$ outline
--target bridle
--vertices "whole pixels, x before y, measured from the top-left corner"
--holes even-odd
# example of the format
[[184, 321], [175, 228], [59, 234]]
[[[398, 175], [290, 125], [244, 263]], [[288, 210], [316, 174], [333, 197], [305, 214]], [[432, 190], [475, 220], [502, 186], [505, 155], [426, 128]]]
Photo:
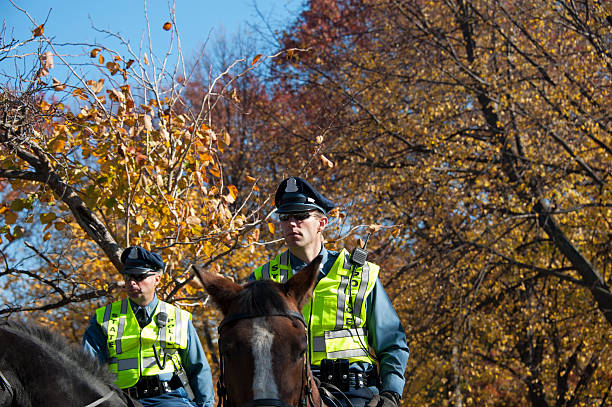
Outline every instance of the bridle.
[[[277, 316], [283, 317], [301, 322], [306, 329], [307, 325], [302, 314], [296, 311], [290, 310], [286, 312], [260, 314], [262, 313], [237, 313], [231, 314], [224, 318], [218, 327], [219, 339], [219, 349], [220, 373], [217, 385], [217, 393], [219, 400], [218, 407], [235, 407], [229, 398], [224, 378], [224, 359], [221, 350], [221, 333], [224, 327], [231, 323], [239, 320]], [[317, 406], [315, 405], [312, 392], [313, 381], [308, 369], [309, 365], [309, 352], [306, 352], [303, 358], [302, 381], [302, 385], [300, 395], [300, 402], [299, 407], [306, 407], [309, 405], [312, 407], [319, 407], [324, 405]], [[254, 399], [238, 407], [294, 407], [285, 401], [278, 399]]]
[[[13, 387], [8, 380], [4, 374], [0, 370], [0, 391], [6, 391], [9, 393], [11, 402], [12, 402], [15, 396], [15, 391]], [[113, 389], [106, 394], [93, 402], [83, 407], [95, 407], [101, 404], [110, 399], [114, 395], [118, 395]], [[134, 404], [129, 397], [127, 402], [128, 406], [134, 406]]]
[[0, 390], [5, 391], [9, 392], [11, 403], [14, 398], [15, 394], [15, 392], [8, 380], [0, 370]]

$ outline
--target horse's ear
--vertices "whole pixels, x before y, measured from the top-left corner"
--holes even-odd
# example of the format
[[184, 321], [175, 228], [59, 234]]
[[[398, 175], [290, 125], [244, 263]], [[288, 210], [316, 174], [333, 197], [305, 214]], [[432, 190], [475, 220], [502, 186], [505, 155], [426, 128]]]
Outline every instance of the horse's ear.
[[285, 292], [290, 296], [294, 298], [299, 310], [301, 310], [306, 302], [311, 296], [314, 288], [316, 284], [322, 258], [321, 256], [318, 256], [303, 269], [292, 277], [288, 281], [284, 283]]
[[239, 293], [242, 291], [243, 287], [228, 278], [221, 275], [200, 270], [197, 266], [193, 265], [192, 267], [202, 283], [206, 291], [217, 305], [225, 316], [226, 316], [232, 303]]

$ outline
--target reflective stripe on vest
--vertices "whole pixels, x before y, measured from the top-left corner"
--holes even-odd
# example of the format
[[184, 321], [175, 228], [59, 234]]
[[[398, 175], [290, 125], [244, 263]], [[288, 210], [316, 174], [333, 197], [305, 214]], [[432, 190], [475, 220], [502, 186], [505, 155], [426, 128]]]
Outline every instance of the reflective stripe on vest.
[[[322, 359], [348, 358], [350, 362], [362, 361], [374, 364], [374, 360], [369, 356], [366, 323], [366, 313], [365, 300], [372, 291], [379, 272], [379, 266], [369, 262], [351, 272], [349, 264], [350, 254], [343, 248], [327, 275], [318, 282], [315, 288], [312, 300], [304, 306], [302, 312], [309, 326], [311, 349], [311, 364], [319, 365]], [[289, 253], [286, 251], [253, 272], [256, 279], [271, 279], [278, 282], [282, 282], [285, 275], [292, 276], [289, 261]], [[281, 271], [276, 273], [268, 271], [275, 269]], [[311, 303], [313, 308], [311, 317]]]
[[[127, 299], [123, 299], [96, 310], [96, 320], [107, 336], [107, 345], [110, 357], [109, 368], [116, 376], [115, 384], [121, 388], [127, 388], [133, 386], [141, 376], [151, 376], [163, 373], [172, 373], [180, 367], [180, 357], [177, 350], [187, 348], [187, 335], [188, 320], [191, 319], [191, 314], [163, 301], [159, 301], [149, 324], [141, 329]], [[163, 311], [169, 316], [165, 327], [158, 329], [156, 315]], [[169, 355], [163, 369], [158, 366], [153, 349], [155, 345], [162, 365], [164, 354]]]
[[290, 260], [289, 251], [285, 251], [269, 262], [258, 268], [254, 271], [255, 279], [270, 279], [282, 283], [286, 282], [293, 274], [290, 265]]

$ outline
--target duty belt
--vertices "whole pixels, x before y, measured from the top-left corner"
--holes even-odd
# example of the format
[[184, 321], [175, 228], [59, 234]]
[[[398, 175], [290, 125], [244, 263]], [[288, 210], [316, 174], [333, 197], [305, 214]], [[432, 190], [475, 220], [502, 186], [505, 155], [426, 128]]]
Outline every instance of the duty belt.
[[370, 372], [349, 372], [347, 378], [339, 378], [339, 380], [335, 377], [330, 380], [329, 377], [322, 377], [320, 370], [314, 370], [313, 368], [312, 373], [322, 382], [326, 382], [334, 385], [344, 392], [346, 392], [352, 389], [356, 389], [373, 386], [378, 386], [378, 376], [376, 371], [374, 370]]
[[177, 376], [173, 376], [172, 380], [168, 381], [161, 381], [157, 375], [155, 376], [142, 376], [134, 386], [123, 389], [124, 392], [134, 399], [138, 399], [154, 397], [168, 393], [182, 387], [180, 380], [178, 380]]

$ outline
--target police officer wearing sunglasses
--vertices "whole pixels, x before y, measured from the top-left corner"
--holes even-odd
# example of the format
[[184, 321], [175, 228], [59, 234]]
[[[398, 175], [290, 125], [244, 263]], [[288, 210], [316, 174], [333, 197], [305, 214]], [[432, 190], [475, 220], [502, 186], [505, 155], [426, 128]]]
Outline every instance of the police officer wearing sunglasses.
[[121, 273], [125, 282], [126, 298], [97, 309], [85, 333], [83, 340], [84, 349], [102, 364], [108, 364], [110, 371], [116, 375], [115, 384], [144, 406], [175, 407], [183, 406], [214, 407], [214, 398], [211, 371], [201, 344], [191, 320], [191, 314], [159, 299], [156, 294], [156, 288], [162, 278], [164, 263], [160, 255], [134, 245], [124, 250], [120, 258], [124, 266]]
[[[365, 260], [366, 251], [353, 255], [343, 248], [340, 252], [325, 249], [323, 232], [328, 222], [327, 214], [335, 205], [311, 186], [307, 181], [298, 177], [291, 177], [281, 182], [275, 194], [275, 205], [287, 249], [253, 272], [250, 279], [271, 279], [281, 283], [290, 278], [318, 256], [322, 256], [322, 264], [313, 298], [302, 310], [308, 326], [310, 360], [313, 372], [323, 382], [331, 384], [330, 389], [341, 391], [328, 401], [327, 405], [348, 406], [348, 401], [355, 407], [394, 407], [398, 405], [405, 383], [404, 375], [409, 352], [403, 327], [378, 277], [380, 267]], [[336, 308], [336, 312], [329, 312], [330, 307]]]

